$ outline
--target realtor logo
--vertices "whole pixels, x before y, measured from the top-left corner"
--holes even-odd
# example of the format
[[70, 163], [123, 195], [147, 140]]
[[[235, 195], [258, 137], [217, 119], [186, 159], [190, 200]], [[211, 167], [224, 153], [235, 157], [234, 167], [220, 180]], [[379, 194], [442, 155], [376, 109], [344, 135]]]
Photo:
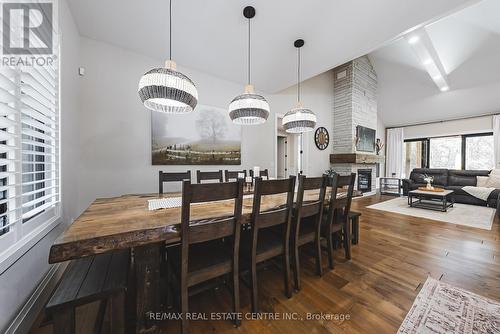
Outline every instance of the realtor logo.
[[50, 2], [43, 3], [35, 2], [2, 2], [2, 27], [3, 31], [2, 48], [4, 55], [48, 55], [53, 53], [53, 4]]

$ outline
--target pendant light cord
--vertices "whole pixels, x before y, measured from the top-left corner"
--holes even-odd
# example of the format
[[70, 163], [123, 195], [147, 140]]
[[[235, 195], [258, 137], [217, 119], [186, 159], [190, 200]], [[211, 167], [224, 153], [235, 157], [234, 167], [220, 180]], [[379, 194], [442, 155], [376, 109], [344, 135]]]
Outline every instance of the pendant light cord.
[[251, 28], [250, 19], [248, 19], [248, 85], [250, 85], [251, 81], [251, 45], [250, 41], [251, 37]]
[[169, 3], [169, 59], [172, 60], [172, 0], [170, 0]]
[[298, 49], [298, 67], [297, 76], [298, 80], [297, 89], [297, 101], [300, 102], [300, 67], [301, 63], [300, 54], [300, 47], [296, 49]]

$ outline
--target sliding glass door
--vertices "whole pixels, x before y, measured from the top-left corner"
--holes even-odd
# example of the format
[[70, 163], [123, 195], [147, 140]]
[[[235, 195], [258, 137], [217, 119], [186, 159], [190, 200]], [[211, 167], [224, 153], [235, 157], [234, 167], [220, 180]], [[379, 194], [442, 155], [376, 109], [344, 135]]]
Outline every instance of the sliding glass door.
[[407, 178], [410, 174], [414, 168], [426, 168], [428, 159], [428, 139], [417, 139], [415, 140], [409, 140], [405, 141], [405, 166], [404, 171]]

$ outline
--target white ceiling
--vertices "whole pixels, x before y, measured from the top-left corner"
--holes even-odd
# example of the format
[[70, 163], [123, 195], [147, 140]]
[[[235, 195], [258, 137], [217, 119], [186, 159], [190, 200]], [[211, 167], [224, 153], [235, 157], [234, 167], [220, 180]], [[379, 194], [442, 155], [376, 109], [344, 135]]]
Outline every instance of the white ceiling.
[[[303, 79], [309, 78], [373, 50], [407, 30], [468, 5], [476, 0], [330, 0], [246, 0], [173, 0], [173, 57], [180, 65], [199, 70], [236, 82], [244, 83], [246, 79], [246, 60], [247, 26], [242, 14], [243, 7], [250, 4], [255, 5], [257, 13], [252, 24], [252, 80], [258, 90], [266, 92], [276, 92], [295, 84], [296, 53], [292, 44], [295, 39], [302, 38], [307, 42], [302, 52], [303, 60]], [[120, 46], [157, 59], [165, 59], [168, 53], [168, 0], [68, 0], [81, 35]], [[453, 59], [448, 66], [452, 67], [461, 59]]]
[[378, 105], [379, 114], [386, 126], [394, 126], [500, 112], [500, 19], [500, 0], [484, 0], [478, 3], [425, 27], [435, 49], [447, 74], [450, 91], [444, 93], [440, 92], [407, 42], [403, 39], [399, 39], [369, 54], [378, 76], [378, 88], [379, 92]]

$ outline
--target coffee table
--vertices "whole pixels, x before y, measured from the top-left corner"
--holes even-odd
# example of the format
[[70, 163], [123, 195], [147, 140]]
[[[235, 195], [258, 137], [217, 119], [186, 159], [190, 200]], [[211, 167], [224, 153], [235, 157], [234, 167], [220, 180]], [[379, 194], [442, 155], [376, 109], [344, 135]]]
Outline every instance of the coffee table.
[[447, 212], [447, 208], [453, 207], [454, 203], [454, 190], [445, 190], [442, 192], [437, 192], [418, 190], [413, 190], [408, 192], [408, 205], [411, 207], [421, 208], [430, 210], [434, 210], [443, 212]]

